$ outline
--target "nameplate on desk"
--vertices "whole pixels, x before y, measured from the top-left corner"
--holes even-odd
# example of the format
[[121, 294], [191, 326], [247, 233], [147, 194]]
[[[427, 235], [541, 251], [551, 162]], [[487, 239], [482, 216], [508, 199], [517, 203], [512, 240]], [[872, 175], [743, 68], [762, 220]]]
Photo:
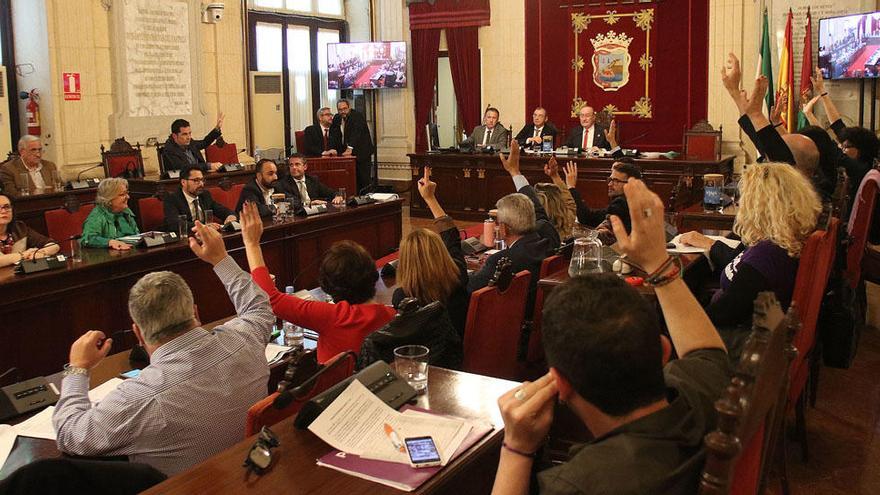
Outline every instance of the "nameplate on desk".
[[327, 206], [322, 204], [318, 204], [320, 205], [305, 206], [300, 210], [300, 214], [307, 216], [310, 216], [327, 212], [328, 210]]
[[25, 274], [30, 274], [55, 269], [67, 267], [66, 258], [62, 255], [30, 260], [23, 260], [16, 266], [15, 271], [16, 273]]
[[369, 196], [363, 195], [365, 196], [355, 196], [351, 197], [348, 201], [348, 206], [356, 207], [357, 206], [362, 206], [368, 204], [374, 203], [377, 201]]
[[166, 172], [166, 173], [169, 179], [176, 179], [180, 178], [180, 170], [170, 170]]
[[177, 232], [153, 232], [142, 233], [141, 242], [144, 246], [149, 248], [177, 242], [179, 239]]
[[244, 165], [240, 163], [228, 163], [230, 164], [225, 164], [220, 167], [220, 171], [222, 172], [226, 172], [239, 171], [244, 170]]

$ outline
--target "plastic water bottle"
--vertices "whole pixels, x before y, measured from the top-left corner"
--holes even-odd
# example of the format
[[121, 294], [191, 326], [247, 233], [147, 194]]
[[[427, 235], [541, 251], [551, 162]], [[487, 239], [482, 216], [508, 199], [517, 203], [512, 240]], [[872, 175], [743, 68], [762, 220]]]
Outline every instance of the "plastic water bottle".
[[[284, 321], [282, 326], [284, 338], [284, 344], [296, 348], [302, 348], [304, 344], [303, 328], [288, 321]], [[293, 286], [288, 286], [284, 289], [286, 294], [295, 297], [293, 295], [295, 291]]]

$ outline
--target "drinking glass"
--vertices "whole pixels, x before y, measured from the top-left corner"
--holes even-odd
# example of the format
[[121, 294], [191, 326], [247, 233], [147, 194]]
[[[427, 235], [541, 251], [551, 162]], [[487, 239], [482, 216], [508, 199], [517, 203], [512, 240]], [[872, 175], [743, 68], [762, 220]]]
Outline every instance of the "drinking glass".
[[397, 374], [401, 377], [421, 395], [426, 392], [428, 381], [428, 360], [430, 351], [427, 347], [419, 345], [404, 345], [394, 349], [394, 367]]
[[189, 232], [188, 225], [189, 221], [187, 215], [178, 215], [178, 234], [181, 240], [188, 242]]
[[347, 205], [347, 193], [346, 188], [342, 187], [344, 188], [338, 188], [336, 196], [340, 196], [344, 199], [343, 200], [342, 204], [336, 205], [335, 206], [340, 209], [345, 209]]
[[71, 250], [70, 257], [73, 262], [76, 263], [82, 262], [82, 249], [80, 239], [75, 238], [70, 240]]
[[30, 196], [30, 174], [26, 172], [18, 175], [17, 187], [18, 187], [20, 196]]
[[722, 209], [722, 190], [724, 182], [724, 176], [720, 174], [706, 174], [703, 176], [704, 192], [703, 205], [705, 213], [718, 212]]
[[214, 218], [213, 210], [209, 209], [207, 209], [202, 211], [203, 214], [202, 223], [206, 225], [212, 222], [213, 222]]

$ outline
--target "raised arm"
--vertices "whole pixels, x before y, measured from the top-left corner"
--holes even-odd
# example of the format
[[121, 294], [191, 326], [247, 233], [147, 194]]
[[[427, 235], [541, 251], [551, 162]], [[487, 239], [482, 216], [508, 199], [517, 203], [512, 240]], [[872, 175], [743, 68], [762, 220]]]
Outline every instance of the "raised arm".
[[812, 85], [818, 97], [820, 97], [827, 117], [829, 122], [833, 123], [841, 119], [841, 116], [824, 85], [824, 80], [820, 69], [817, 67], [815, 70], [815, 76], [811, 78]]
[[437, 184], [430, 180], [431, 167], [425, 167], [423, 178], [418, 181], [418, 189], [420, 194], [431, 211], [434, 217], [434, 222], [451, 258], [459, 269], [460, 275], [460, 281], [464, 287], [468, 285], [468, 279], [467, 264], [462, 250], [458, 231], [452, 218], [447, 215], [440, 205], [435, 195]]
[[[612, 225], [621, 250], [626, 254], [627, 258], [651, 273], [661, 268], [668, 258], [663, 224], [664, 214], [663, 203], [658, 196], [649, 190], [642, 181], [631, 178], [623, 188], [629, 205], [632, 228], [631, 234], [627, 234], [621, 219], [615, 215], [611, 217]], [[725, 349], [724, 345], [714, 326], [679, 274], [667, 284], [654, 287], [673, 343], [679, 356], [683, 357], [693, 351], [701, 349]], [[663, 274], [669, 275], [675, 264], [663, 270]]]
[[807, 102], [803, 103], [802, 107], [802, 111], [805, 116], [810, 124], [810, 125], [819, 126], [820, 123], [813, 110], [815, 104], [818, 100], [822, 98], [820, 95], [816, 95], [811, 99]]

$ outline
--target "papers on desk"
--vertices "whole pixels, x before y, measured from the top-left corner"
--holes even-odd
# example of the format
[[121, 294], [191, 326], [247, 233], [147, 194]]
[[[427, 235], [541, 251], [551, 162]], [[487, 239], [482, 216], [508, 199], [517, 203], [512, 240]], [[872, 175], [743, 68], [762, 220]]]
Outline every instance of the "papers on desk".
[[371, 193], [367, 195], [376, 201], [376, 202], [381, 203], [393, 200], [399, 199], [399, 195], [392, 193]]
[[15, 433], [20, 436], [39, 438], [55, 441], [57, 438], [52, 422], [52, 418], [54, 411], [54, 406], [50, 406], [23, 422], [13, 426]]
[[12, 426], [4, 424], [0, 424], [0, 467], [2, 467], [12, 450], [17, 436]]
[[90, 390], [88, 394], [93, 407], [97, 405], [102, 400], [111, 392], [117, 388], [124, 380], [121, 378], [115, 377], [100, 385]]
[[272, 343], [268, 343], [265, 352], [265, 356], [268, 364], [272, 364], [281, 360], [285, 354], [293, 348], [290, 346], [286, 346]]
[[[708, 252], [708, 250], [693, 246], [689, 246], [681, 243], [680, 239], [683, 234], [678, 234], [669, 242], [675, 245], [675, 247], [666, 249], [668, 253], [677, 254], [704, 254]], [[714, 241], [719, 241], [724, 243], [733, 249], [736, 249], [741, 243], [741, 241], [724, 237], [722, 236], [711, 235], [706, 236]]]

